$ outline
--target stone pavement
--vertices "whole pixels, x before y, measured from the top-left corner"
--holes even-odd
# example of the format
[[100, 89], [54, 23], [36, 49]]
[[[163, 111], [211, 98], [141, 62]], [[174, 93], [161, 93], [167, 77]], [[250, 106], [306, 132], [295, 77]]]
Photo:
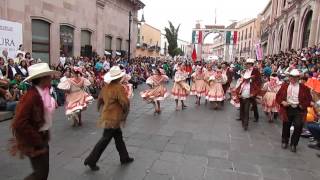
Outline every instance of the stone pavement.
[[[175, 112], [174, 100], [166, 100], [162, 107], [162, 114], [154, 117], [152, 105], [143, 102], [136, 91], [131, 107], [131, 111], [124, 132], [125, 140], [128, 150], [135, 160], [132, 164], [125, 166], [120, 165], [119, 158], [113, 141], [108, 147], [99, 161], [100, 171], [92, 172], [83, 165], [83, 161], [102, 134], [102, 129], [97, 129], [95, 124], [98, 116], [95, 105], [91, 105], [88, 110], [83, 113], [84, 126], [80, 128], [72, 128], [70, 122], [66, 121], [63, 108], [58, 109], [54, 118], [54, 126], [52, 130], [52, 139], [50, 145], [50, 180], [88, 180], [92, 179], [99, 180], [177, 180], [320, 180], [320, 159], [315, 156], [316, 151], [307, 148], [307, 139], [301, 139], [297, 154], [293, 154], [288, 150], [282, 150], [280, 134], [281, 126], [279, 122], [275, 124], [268, 124], [264, 115], [260, 112], [260, 122], [256, 123], [250, 121], [248, 133], [242, 130], [241, 123], [235, 120], [238, 112], [227, 102], [223, 110], [213, 111], [203, 104], [198, 108], [194, 103], [194, 99], [190, 97], [187, 103], [189, 106], [187, 110]], [[0, 122], [0, 179], [9, 180], [20, 180], [31, 172], [30, 164], [27, 159], [21, 160], [9, 156], [7, 152], [7, 141], [11, 136], [9, 128], [10, 121]]]

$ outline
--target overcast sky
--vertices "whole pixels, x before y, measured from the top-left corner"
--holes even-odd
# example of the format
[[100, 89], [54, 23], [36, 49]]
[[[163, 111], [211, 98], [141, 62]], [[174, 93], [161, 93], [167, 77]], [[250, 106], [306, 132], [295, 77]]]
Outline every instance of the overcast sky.
[[[231, 24], [231, 20], [242, 20], [248, 18], [254, 18], [260, 13], [261, 13], [266, 6], [269, 0], [142, 0], [146, 5], [143, 11], [145, 16], [146, 23], [160, 29], [163, 33], [164, 27], [168, 26], [168, 20], [172, 21], [175, 26], [181, 23], [179, 34], [179, 38], [190, 42], [191, 40], [192, 28], [194, 27], [197, 20], [201, 20], [201, 25], [214, 24], [215, 14], [215, 9], [217, 9], [217, 24], [227, 25]], [[141, 15], [138, 17], [141, 18]]]

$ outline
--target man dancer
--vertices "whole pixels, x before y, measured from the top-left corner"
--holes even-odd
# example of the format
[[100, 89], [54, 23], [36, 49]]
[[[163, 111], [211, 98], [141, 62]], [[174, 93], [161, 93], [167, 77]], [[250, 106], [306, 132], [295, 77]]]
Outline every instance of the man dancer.
[[283, 121], [282, 134], [282, 148], [287, 150], [290, 137], [290, 128], [293, 123], [294, 127], [294, 131], [291, 137], [290, 148], [292, 152], [297, 152], [296, 147], [298, 144], [300, 136], [302, 132], [304, 118], [307, 112], [307, 107], [309, 107], [312, 100], [312, 95], [311, 97], [310, 91], [303, 83], [299, 83], [299, 79], [300, 73], [296, 68], [290, 71], [289, 83], [285, 82], [282, 85], [276, 96], [276, 101], [280, 106], [279, 112], [280, 116]]
[[246, 62], [246, 69], [244, 73], [244, 80], [241, 84], [236, 90], [237, 94], [240, 99], [240, 118], [242, 122], [243, 127], [245, 131], [248, 130], [249, 117], [250, 105], [251, 105], [254, 112], [255, 123], [259, 121], [259, 116], [257, 106], [256, 97], [260, 91], [261, 89], [261, 75], [258, 69], [254, 67], [254, 64], [255, 60], [253, 59], [247, 59]]

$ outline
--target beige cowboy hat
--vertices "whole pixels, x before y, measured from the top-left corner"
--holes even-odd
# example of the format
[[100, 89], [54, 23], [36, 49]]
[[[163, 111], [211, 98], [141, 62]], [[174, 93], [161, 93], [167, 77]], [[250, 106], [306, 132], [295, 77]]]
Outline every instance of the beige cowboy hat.
[[46, 63], [36, 63], [38, 64], [31, 65], [28, 69], [29, 76], [23, 80], [24, 82], [30, 80], [42, 77], [49, 76], [53, 75], [60, 74], [60, 72], [56, 71], [50, 69], [48, 64]]
[[109, 72], [105, 74], [104, 79], [104, 80], [106, 83], [110, 83], [113, 80], [119, 79], [119, 78], [123, 77], [126, 73], [121, 70], [119, 66], [113, 66], [109, 71]]

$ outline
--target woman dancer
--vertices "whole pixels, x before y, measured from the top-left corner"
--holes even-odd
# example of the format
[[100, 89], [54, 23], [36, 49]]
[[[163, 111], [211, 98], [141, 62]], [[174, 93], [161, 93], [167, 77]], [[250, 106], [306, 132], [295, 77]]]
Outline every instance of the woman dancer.
[[184, 102], [190, 91], [190, 87], [186, 82], [187, 77], [188, 79], [188, 72], [183, 71], [183, 67], [181, 63], [180, 63], [177, 68], [174, 79], [174, 84], [171, 92], [172, 96], [175, 100], [176, 104], [176, 111], [177, 111], [180, 109], [178, 108], [179, 100], [181, 101], [181, 108], [182, 110], [186, 108], [187, 107], [184, 103]]
[[223, 100], [224, 102], [225, 96], [223, 86], [224, 83], [226, 83], [227, 79], [226, 75], [223, 74], [222, 71], [221, 67], [218, 67], [215, 72], [214, 75], [209, 78], [209, 88], [208, 93], [206, 97], [206, 99], [212, 103], [213, 103], [213, 109], [218, 109], [219, 107], [219, 102], [220, 104]]
[[279, 90], [281, 86], [280, 87], [279, 81], [276, 74], [272, 74], [269, 81], [265, 83], [262, 90], [266, 92], [262, 99], [262, 104], [264, 112], [269, 115], [268, 116], [269, 121], [271, 124], [274, 120], [274, 114], [278, 112], [279, 106], [276, 102], [276, 95]]
[[129, 82], [131, 79], [131, 75], [127, 74], [125, 68], [124, 70], [123, 66], [120, 66], [120, 68], [122, 71], [122, 72], [126, 73], [122, 78], [120, 82], [125, 89], [127, 95], [129, 99], [133, 97], [133, 85], [130, 83]]
[[58, 88], [66, 91], [66, 114], [69, 120], [73, 120], [73, 127], [77, 126], [82, 126], [82, 123], [81, 112], [87, 108], [88, 104], [92, 101], [93, 101], [93, 97], [86, 93], [83, 89], [91, 85], [90, 81], [86, 79], [81, 76], [81, 68], [75, 67], [74, 68], [74, 77], [68, 79], [59, 83]]
[[207, 85], [205, 81], [205, 73], [203, 67], [197, 65], [196, 70], [192, 75], [192, 82], [193, 82], [191, 87], [191, 91], [190, 95], [192, 95], [196, 96], [196, 104], [199, 105], [200, 105], [201, 96], [202, 97], [206, 97], [206, 89]]
[[148, 90], [146, 90], [140, 93], [141, 97], [145, 100], [154, 104], [155, 110], [155, 114], [159, 114], [161, 113], [160, 106], [160, 101], [164, 100], [168, 95], [167, 90], [163, 84], [169, 80], [168, 76], [164, 75], [164, 72], [160, 72], [162, 71], [160, 69], [156, 69], [154, 72], [154, 75], [153, 75], [146, 80], [146, 83], [152, 88]]

